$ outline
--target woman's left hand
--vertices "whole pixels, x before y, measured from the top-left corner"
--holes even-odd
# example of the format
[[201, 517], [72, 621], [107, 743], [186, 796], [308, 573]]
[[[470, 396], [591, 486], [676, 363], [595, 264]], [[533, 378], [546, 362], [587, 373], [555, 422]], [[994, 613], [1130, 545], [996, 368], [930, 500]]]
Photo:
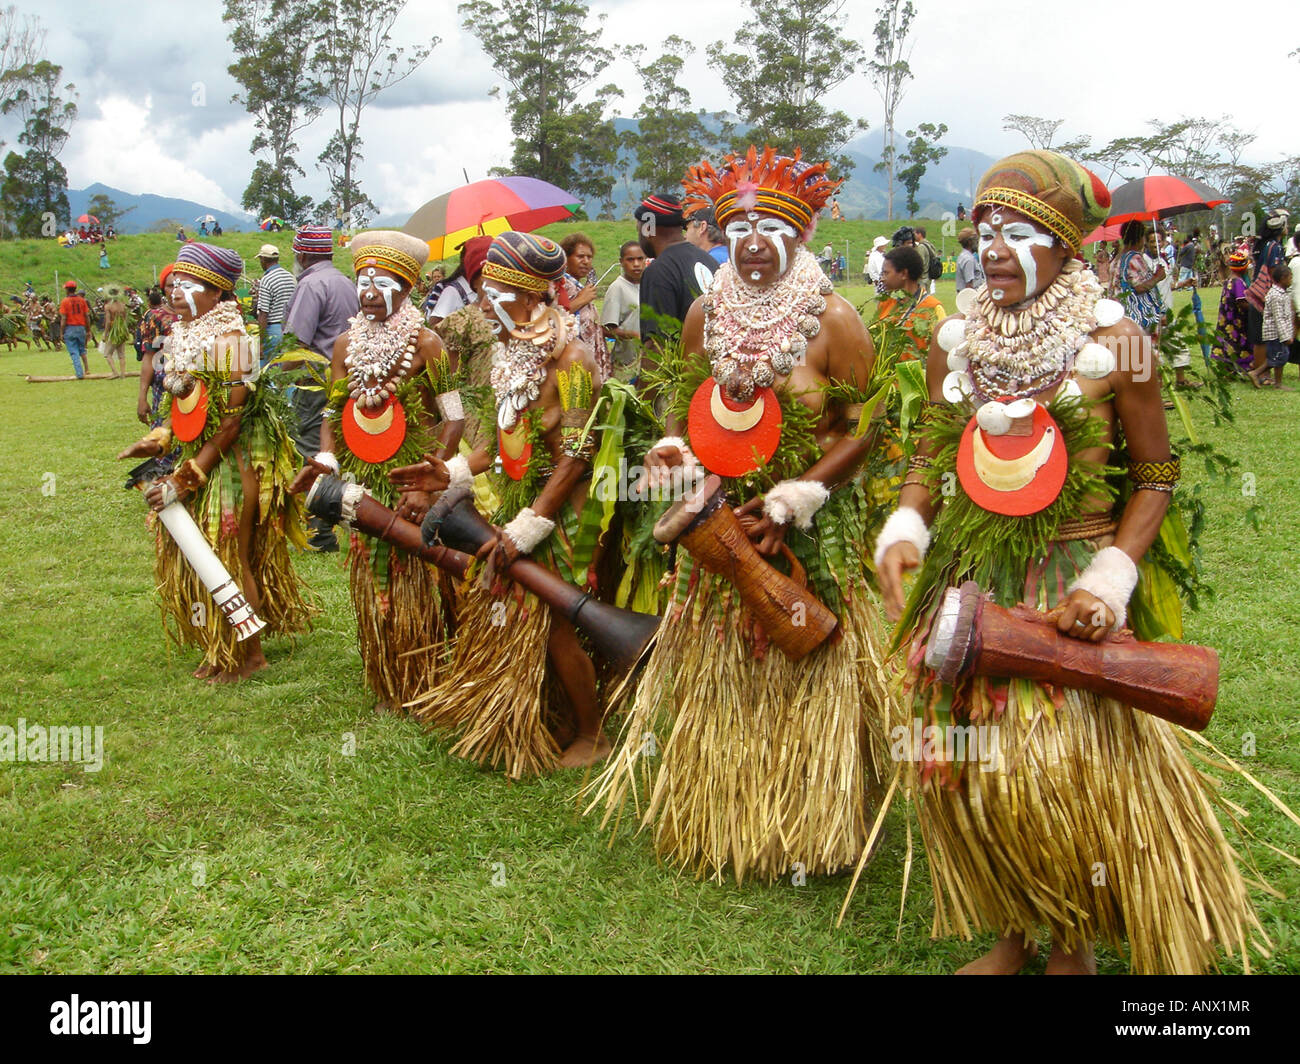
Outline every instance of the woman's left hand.
[[1074, 591], [1061, 603], [1047, 614], [1047, 619], [1055, 621], [1058, 631], [1075, 638], [1098, 642], [1109, 634], [1116, 620], [1115, 616], [1102, 600], [1081, 588]]

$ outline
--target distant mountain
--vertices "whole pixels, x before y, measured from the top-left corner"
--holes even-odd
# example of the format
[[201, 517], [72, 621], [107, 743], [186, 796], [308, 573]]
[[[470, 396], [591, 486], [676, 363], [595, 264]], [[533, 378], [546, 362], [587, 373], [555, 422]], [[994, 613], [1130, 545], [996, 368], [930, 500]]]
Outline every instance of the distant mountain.
[[148, 194], [132, 194], [97, 182], [84, 189], [69, 189], [67, 193], [72, 220], [86, 212], [90, 199], [99, 194], [108, 196], [121, 212], [134, 207], [120, 219], [117, 225], [118, 232], [130, 234], [148, 232], [159, 222], [169, 219], [182, 223], [188, 232], [197, 231], [198, 219], [209, 214], [217, 218], [224, 229], [231, 231], [250, 231], [256, 228], [261, 219], [243, 213], [235, 214], [212, 208], [191, 201]]

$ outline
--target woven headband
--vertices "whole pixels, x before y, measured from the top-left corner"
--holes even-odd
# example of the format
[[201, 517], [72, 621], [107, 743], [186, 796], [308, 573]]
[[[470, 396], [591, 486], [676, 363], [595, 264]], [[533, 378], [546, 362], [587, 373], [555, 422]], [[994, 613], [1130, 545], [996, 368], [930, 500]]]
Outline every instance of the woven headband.
[[186, 262], [177, 262], [172, 264], [172, 272], [190, 275], [213, 284], [223, 291], [234, 291], [234, 282], [212, 270], [197, 264]]
[[[813, 210], [799, 198], [770, 187], [759, 186], [753, 195], [753, 204], [748, 210], [762, 211], [776, 215], [790, 222], [801, 232], [808, 228], [813, 218]], [[720, 196], [713, 207], [718, 226], [724, 228], [730, 218], [736, 215], [747, 213], [746, 209], [739, 206], [740, 191], [733, 189]]]
[[413, 285], [421, 274], [421, 264], [414, 258], [396, 249], [380, 246], [372, 246], [366, 248], [363, 254], [354, 259], [354, 272], [359, 273], [364, 267], [375, 267], [385, 269], [397, 274]]
[[1081, 247], [1082, 233], [1067, 217], [1041, 200], [1020, 190], [1003, 187], [991, 187], [983, 191], [972, 206], [972, 211], [981, 206], [1006, 206], [1041, 224], [1065, 243], [1071, 251], [1077, 251]]
[[550, 282], [542, 278], [490, 261], [482, 267], [482, 277], [497, 280], [527, 290], [541, 293], [547, 291]]

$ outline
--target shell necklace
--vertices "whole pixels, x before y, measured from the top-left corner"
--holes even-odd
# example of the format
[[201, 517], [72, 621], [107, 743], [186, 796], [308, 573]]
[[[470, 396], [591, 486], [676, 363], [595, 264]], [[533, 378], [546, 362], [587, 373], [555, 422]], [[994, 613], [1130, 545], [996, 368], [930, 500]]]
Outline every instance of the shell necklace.
[[497, 406], [497, 424], [505, 432], [513, 430], [527, 406], [539, 397], [541, 385], [546, 378], [546, 363], [571, 342], [574, 320], [572, 316], [553, 307], [543, 309], [531, 322], [512, 329], [506, 344], [499, 344], [493, 354], [490, 381]]
[[347, 371], [349, 395], [363, 409], [376, 409], [383, 406], [396, 391], [398, 384], [410, 369], [416, 352], [421, 324], [421, 315], [408, 301], [381, 323], [370, 321], [361, 313], [350, 319], [347, 349], [344, 365]]
[[164, 387], [169, 393], [178, 396], [188, 395], [194, 386], [194, 371], [210, 372], [219, 368], [216, 364], [216, 339], [231, 332], [246, 336], [243, 319], [236, 300], [223, 300], [203, 315], [188, 322], [178, 318], [173, 325], [168, 344], [165, 364]]
[[820, 332], [820, 316], [826, 308], [826, 297], [834, 288], [806, 247], [799, 245], [790, 269], [771, 286], [752, 286], [741, 279], [730, 262], [724, 263], [716, 273], [713, 286], [703, 299], [705, 355], [709, 358], [713, 377], [731, 399], [743, 402], [752, 401], [756, 388], [770, 387], [778, 376], [788, 376], [807, 350], [808, 342]]

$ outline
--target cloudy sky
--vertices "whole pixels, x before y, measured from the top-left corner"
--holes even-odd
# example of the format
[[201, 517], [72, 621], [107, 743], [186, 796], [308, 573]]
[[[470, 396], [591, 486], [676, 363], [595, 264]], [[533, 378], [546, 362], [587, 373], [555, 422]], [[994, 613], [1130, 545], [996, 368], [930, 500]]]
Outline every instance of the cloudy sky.
[[[947, 143], [999, 154], [1023, 147], [1022, 137], [1002, 130], [1001, 116], [1015, 112], [1065, 119], [1062, 135], [1092, 134], [1095, 142], [1143, 132], [1145, 119], [1229, 115], [1238, 126], [1258, 135], [1246, 157], [1263, 162], [1296, 153], [1293, 108], [1300, 82], [1300, 63], [1286, 54], [1300, 45], [1300, 8], [1274, 4], [1268, 34], [1252, 31], [1235, 46], [1218, 7], [1205, 4], [1204, 17], [1171, 18], [1172, 9], [1125, 0], [1095, 0], [1087, 5], [1048, 0], [916, 0], [911, 66], [915, 75], [899, 108], [899, 129], [923, 121], [948, 123]], [[131, 192], [184, 197], [211, 206], [236, 211], [250, 171], [251, 120], [230, 98], [237, 87], [225, 70], [231, 58], [219, 0], [193, 0], [185, 5], [159, 0], [56, 0], [38, 5], [19, 0], [18, 9], [39, 14], [49, 32], [47, 52], [77, 87], [81, 112], [63, 156], [72, 188], [99, 182]], [[400, 42], [440, 42], [419, 72], [381, 96], [363, 115], [361, 182], [382, 213], [406, 212], [463, 180], [462, 167], [475, 180], [510, 157], [510, 135], [504, 103], [488, 95], [499, 80], [475, 39], [458, 26], [455, 0], [415, 0], [400, 17], [393, 36]], [[702, 5], [696, 0], [654, 0], [655, 25], [689, 38], [698, 48], [683, 77], [695, 107], [729, 109], [731, 98], [702, 55], [709, 41], [730, 38], [742, 19], [731, 4]], [[607, 46], [642, 43], [654, 55], [657, 38], [646, 38], [646, 3], [618, 0], [590, 5], [606, 17], [603, 40]], [[880, 101], [863, 74], [839, 86], [827, 103], [880, 125]], [[309, 173], [300, 190], [320, 199], [327, 184], [314, 162], [329, 136], [328, 113], [300, 137], [299, 161]], [[639, 83], [630, 64], [621, 59], [604, 74], [626, 90], [617, 112], [629, 116], [639, 104]], [[851, 0], [847, 33], [870, 45], [873, 3]], [[1212, 75], [1231, 54], [1232, 86]], [[1270, 80], [1278, 87], [1266, 101], [1254, 87]], [[16, 130], [0, 122], [0, 134], [11, 143]]]

